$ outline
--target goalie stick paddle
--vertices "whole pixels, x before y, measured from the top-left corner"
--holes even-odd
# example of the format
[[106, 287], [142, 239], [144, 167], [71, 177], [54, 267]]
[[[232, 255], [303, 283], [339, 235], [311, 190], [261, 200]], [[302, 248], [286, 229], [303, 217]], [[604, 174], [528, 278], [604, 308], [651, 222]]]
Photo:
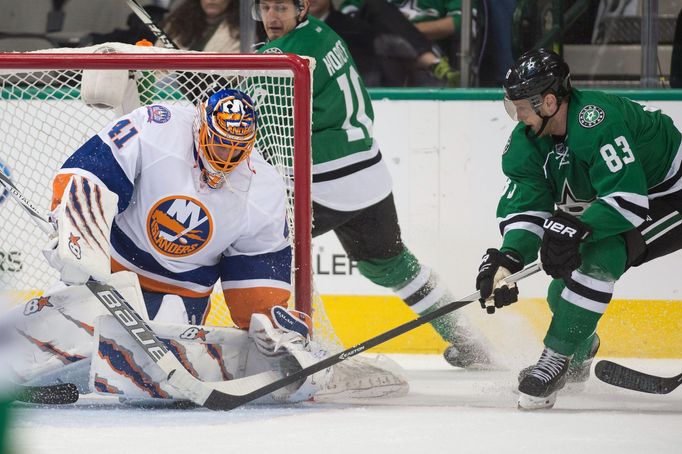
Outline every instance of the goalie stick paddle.
[[135, 0], [126, 0], [126, 2], [131, 9], [143, 23], [161, 42], [165, 48], [172, 49], [180, 49], [165, 32], [164, 30], [155, 23], [144, 8]]
[[663, 377], [647, 374], [607, 360], [600, 360], [595, 367], [595, 374], [598, 378], [606, 383], [623, 388], [641, 392], [655, 394], [668, 394], [682, 384], [682, 374], [671, 377]]
[[28, 386], [18, 385], [15, 400], [27, 403], [53, 405], [62, 405], [75, 403], [79, 399], [79, 394], [76, 385], [69, 383], [62, 383], [48, 386]]

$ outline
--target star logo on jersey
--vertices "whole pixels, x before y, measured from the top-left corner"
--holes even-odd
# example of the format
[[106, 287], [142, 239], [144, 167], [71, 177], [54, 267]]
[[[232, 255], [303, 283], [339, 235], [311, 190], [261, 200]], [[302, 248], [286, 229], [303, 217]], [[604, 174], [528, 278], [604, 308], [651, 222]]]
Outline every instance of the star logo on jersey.
[[595, 196], [588, 200], [581, 200], [575, 196], [573, 190], [572, 190], [568, 181], [565, 181], [561, 192], [561, 199], [557, 203], [557, 207], [567, 213], [579, 218], [595, 199]]
[[580, 111], [578, 120], [581, 125], [585, 128], [592, 128], [597, 125], [603, 121], [605, 117], [605, 113], [603, 109], [598, 106], [594, 105], [587, 105]]
[[48, 297], [38, 297], [40, 298], [35, 298], [28, 301], [25, 305], [23, 313], [27, 316], [40, 312], [43, 308], [48, 307], [54, 307], [52, 303], [51, 304]]
[[161, 254], [171, 257], [186, 257], [199, 251], [208, 243], [212, 236], [213, 222], [209, 212], [201, 202], [190, 197], [177, 195], [166, 197], [160, 200], [150, 209], [147, 220], [147, 235], [154, 248]]
[[81, 247], [79, 243], [80, 237], [77, 236], [72, 233], [70, 233], [69, 238], [68, 247], [71, 253], [79, 260], [81, 259], [82, 251], [81, 252]]

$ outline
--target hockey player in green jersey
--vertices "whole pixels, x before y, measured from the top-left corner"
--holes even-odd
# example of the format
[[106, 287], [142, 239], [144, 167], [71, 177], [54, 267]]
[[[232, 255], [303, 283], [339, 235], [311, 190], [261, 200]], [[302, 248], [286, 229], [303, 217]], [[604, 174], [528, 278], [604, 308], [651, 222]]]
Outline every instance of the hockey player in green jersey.
[[509, 182], [498, 204], [497, 215], [503, 239], [500, 249], [487, 249], [475, 283], [489, 312], [516, 301], [519, 289], [505, 284], [503, 279], [537, 258], [539, 252], [544, 270], [554, 278], [549, 286], [547, 298], [553, 317], [544, 340], [545, 347], [537, 364], [523, 370], [519, 377], [519, 409], [552, 408], [558, 392], [567, 381], [585, 381], [589, 376], [589, 367], [599, 345], [595, 327], [611, 299], [615, 283], [629, 267], [637, 266], [682, 248], [682, 164], [681, 135], [668, 116], [621, 97], [595, 91], [583, 91], [571, 87], [569, 68], [558, 54], [541, 49], [523, 54], [507, 73], [504, 84], [506, 110], [519, 124], [513, 131], [502, 155], [502, 167]]
[[[312, 57], [316, 62], [313, 78], [312, 154], [313, 160], [313, 237], [333, 230], [349, 257], [357, 262], [360, 273], [374, 283], [392, 289], [416, 314], [424, 314], [452, 300], [450, 293], [434, 272], [420, 262], [403, 244], [393, 198], [390, 174], [372, 133], [374, 113], [369, 95], [343, 40], [322, 21], [307, 15], [307, 5], [298, 0], [255, 0], [254, 16], [262, 21], [269, 40], [258, 52], [265, 53], [292, 53]], [[478, 338], [459, 316], [450, 318], [442, 317], [433, 327], [451, 345], [445, 352], [445, 359], [455, 366], [464, 367], [489, 362], [488, 357]]]

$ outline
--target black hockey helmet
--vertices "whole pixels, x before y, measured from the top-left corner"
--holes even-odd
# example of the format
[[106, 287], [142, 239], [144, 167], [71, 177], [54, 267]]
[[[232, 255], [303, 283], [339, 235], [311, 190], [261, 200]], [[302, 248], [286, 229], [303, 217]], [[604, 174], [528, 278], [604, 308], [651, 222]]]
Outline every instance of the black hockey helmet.
[[503, 86], [506, 97], [512, 101], [529, 99], [536, 112], [542, 102], [542, 97], [548, 93], [553, 93], [560, 102], [571, 93], [570, 71], [568, 66], [559, 55], [550, 50], [541, 48], [524, 53], [511, 67], [506, 74]]

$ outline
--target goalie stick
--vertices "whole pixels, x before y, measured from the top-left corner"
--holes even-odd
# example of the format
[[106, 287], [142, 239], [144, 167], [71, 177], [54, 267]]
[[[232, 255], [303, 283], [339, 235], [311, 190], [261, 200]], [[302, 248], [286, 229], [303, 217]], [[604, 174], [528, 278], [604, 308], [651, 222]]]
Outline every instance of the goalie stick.
[[[231, 410], [306, 378], [311, 375], [352, 357], [458, 309], [480, 298], [480, 290], [459, 300], [447, 304], [429, 313], [414, 319], [309, 366], [292, 373], [278, 380], [262, 384], [268, 372], [236, 380], [221, 382], [202, 382], [187, 372], [177, 359], [155, 335], [134, 310], [114, 288], [105, 284], [89, 281], [86, 285], [123, 326], [157, 365], [168, 374], [168, 382], [194, 402], [213, 410]], [[7, 187], [15, 188], [11, 192], [26, 211], [33, 211], [32, 218], [37, 222], [48, 222], [20, 192], [6, 176], [0, 172], [0, 182]], [[537, 261], [505, 279], [506, 283], [514, 283], [541, 270], [540, 265]]]
[[55, 405], [73, 404], [79, 399], [79, 394], [76, 385], [69, 383], [61, 383], [59, 384], [44, 386], [29, 386], [17, 385], [17, 392], [14, 396], [15, 400], [27, 403]]
[[647, 374], [607, 360], [600, 360], [595, 367], [595, 374], [598, 378], [606, 383], [623, 388], [646, 393], [657, 394], [668, 394], [682, 384], [682, 374], [671, 377], [663, 377]]
[[161, 42], [165, 48], [172, 49], [180, 49], [165, 32], [162, 28], [155, 24], [155, 23], [144, 8], [135, 0], [126, 0], [126, 2], [131, 9], [143, 23]]

